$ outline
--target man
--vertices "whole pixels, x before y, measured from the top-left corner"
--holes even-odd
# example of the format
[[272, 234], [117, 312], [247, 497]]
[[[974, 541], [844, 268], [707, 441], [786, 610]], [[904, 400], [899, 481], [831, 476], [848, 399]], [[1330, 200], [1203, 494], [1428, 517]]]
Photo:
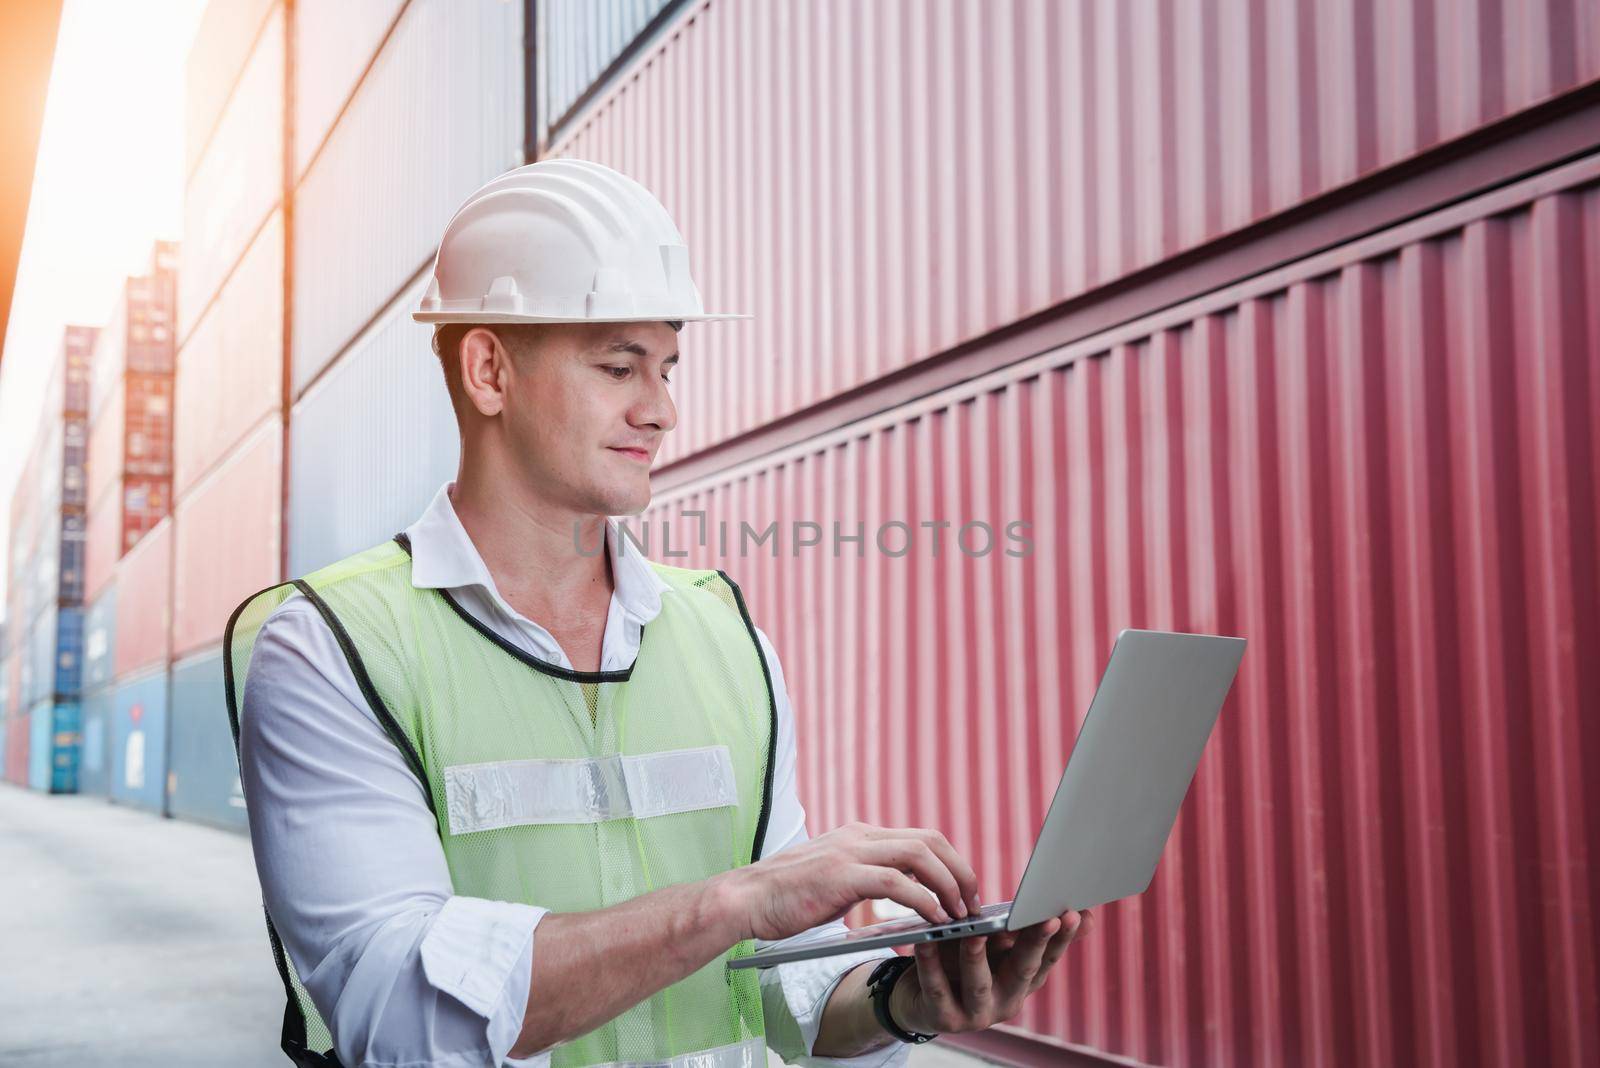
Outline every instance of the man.
[[302, 1065], [653, 1064], [711, 1067], [761, 1065], [769, 1042], [786, 1059], [857, 1058], [863, 1067], [903, 1059], [903, 1039], [985, 1027], [1014, 1015], [1089, 918], [1072, 913], [1017, 935], [920, 949], [914, 963], [886, 951], [798, 963], [759, 973], [725, 967], [754, 944], [834, 923], [861, 900], [888, 898], [940, 922], [980, 907], [973, 870], [937, 831], [850, 825], [809, 840], [796, 790], [794, 722], [777, 656], [727, 576], [647, 562], [607, 517], [641, 512], [650, 501], [649, 466], [677, 419], [669, 385], [682, 321], [732, 318], [704, 313], [676, 227], [649, 191], [611, 169], [576, 160], [550, 160], [508, 172], [473, 195], [448, 225], [417, 320], [430, 322], [463, 441], [458, 476], [402, 536], [241, 604], [228, 628], [228, 687], [258, 870], [288, 999], [283, 1048]]

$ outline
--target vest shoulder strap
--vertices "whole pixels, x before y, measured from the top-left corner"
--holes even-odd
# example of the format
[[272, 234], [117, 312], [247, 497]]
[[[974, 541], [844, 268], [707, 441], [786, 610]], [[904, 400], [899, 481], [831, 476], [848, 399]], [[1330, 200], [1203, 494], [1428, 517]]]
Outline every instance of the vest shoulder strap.
[[361, 552], [351, 555], [308, 574], [301, 580], [319, 590], [352, 578], [409, 564], [409, 556], [397, 542], [391, 539]]
[[729, 608], [745, 616], [742, 595], [736, 583], [720, 570], [693, 569], [670, 566], [650, 560], [649, 564], [656, 573], [676, 591], [690, 593], [711, 593]]

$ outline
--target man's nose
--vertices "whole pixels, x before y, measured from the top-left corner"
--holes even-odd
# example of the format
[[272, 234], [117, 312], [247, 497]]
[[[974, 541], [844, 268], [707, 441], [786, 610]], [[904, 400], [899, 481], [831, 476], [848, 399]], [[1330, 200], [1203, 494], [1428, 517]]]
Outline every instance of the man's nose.
[[675, 427], [677, 418], [675, 405], [665, 382], [659, 380], [650, 386], [648, 396], [639, 401], [630, 414], [630, 422], [637, 427], [654, 426], [664, 433], [671, 431]]

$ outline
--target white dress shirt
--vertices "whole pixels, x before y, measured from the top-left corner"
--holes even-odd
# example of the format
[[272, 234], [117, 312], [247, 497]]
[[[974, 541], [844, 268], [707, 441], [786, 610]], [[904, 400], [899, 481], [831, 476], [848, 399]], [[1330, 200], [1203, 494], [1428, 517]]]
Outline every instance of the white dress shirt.
[[[296, 592], [273, 612], [258, 634], [243, 695], [240, 719], [240, 757], [252, 842], [264, 899], [290, 960], [332, 1032], [337, 1056], [346, 1067], [548, 1065], [549, 1050], [525, 1059], [508, 1058], [529, 1001], [536, 928], [547, 909], [454, 894], [435, 819], [419, 782], [365, 701], [342, 651], [314, 606]], [[516, 647], [568, 670], [572, 663], [546, 629], [518, 614], [504, 600], [451, 505], [448, 482], [408, 531], [415, 588], [447, 588], [466, 611]], [[823, 1008], [844, 971], [890, 952], [882, 950], [783, 965], [760, 973], [767, 1041], [789, 1063], [875, 1067], [904, 1063], [908, 1047], [898, 1043], [853, 1059], [812, 1058]], [[602, 641], [602, 671], [625, 670], [638, 653], [642, 627], [659, 613], [661, 595], [673, 593], [610, 521], [606, 532], [615, 583]], [[756, 631], [770, 670], [776, 706], [776, 767], [763, 858], [808, 839], [804, 812], [797, 793], [795, 726], [781, 668], [769, 639]]]

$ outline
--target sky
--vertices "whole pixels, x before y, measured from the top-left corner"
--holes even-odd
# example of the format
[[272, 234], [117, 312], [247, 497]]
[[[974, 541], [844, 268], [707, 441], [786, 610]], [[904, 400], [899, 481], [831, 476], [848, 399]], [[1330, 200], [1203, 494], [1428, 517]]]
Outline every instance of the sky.
[[[107, 321], [124, 277], [144, 272], [155, 239], [182, 239], [185, 62], [206, 0], [66, 0], [53, 62], [16, 287], [0, 365], [0, 515], [9, 516], [10, 498], [38, 424], [40, 402], [66, 323], [101, 325]], [[0, 561], [9, 560], [8, 521], [0, 522]], [[0, 615], [4, 610], [8, 567], [0, 566]]]

